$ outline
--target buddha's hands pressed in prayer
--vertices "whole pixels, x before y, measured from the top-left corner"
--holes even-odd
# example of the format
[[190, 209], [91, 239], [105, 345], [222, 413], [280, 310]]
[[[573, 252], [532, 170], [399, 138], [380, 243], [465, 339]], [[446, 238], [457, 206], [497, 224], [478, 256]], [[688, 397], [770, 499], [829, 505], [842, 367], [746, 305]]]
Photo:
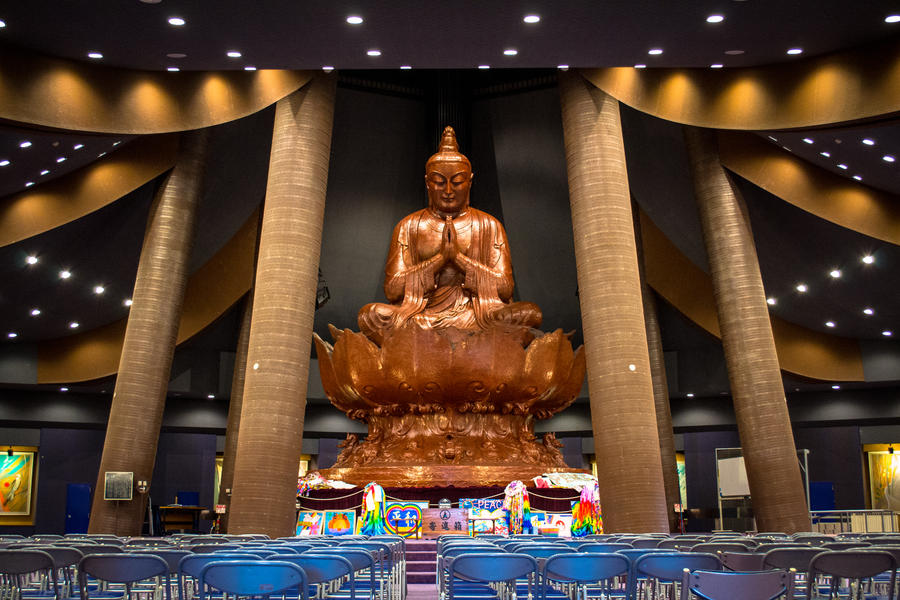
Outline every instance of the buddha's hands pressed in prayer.
[[459, 252], [458, 243], [458, 238], [456, 230], [451, 217], [447, 216], [445, 220], [445, 226], [442, 234], [441, 253], [446, 262], [454, 262]]

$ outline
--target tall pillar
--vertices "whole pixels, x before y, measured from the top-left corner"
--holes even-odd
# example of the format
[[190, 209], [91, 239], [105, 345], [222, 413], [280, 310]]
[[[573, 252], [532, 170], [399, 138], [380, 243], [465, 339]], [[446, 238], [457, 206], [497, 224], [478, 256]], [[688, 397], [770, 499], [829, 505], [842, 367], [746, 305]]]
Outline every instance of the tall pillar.
[[274, 537], [289, 535], [294, 530], [296, 487], [302, 439], [321, 240], [330, 151], [336, 75], [319, 74], [304, 87], [277, 103], [256, 275], [242, 413], [235, 465], [229, 529], [231, 533], [264, 533]]
[[721, 334], [739, 432], [757, 526], [762, 531], [798, 532], [810, 530], [811, 524], [801, 480], [801, 476], [761, 275], [746, 206], [720, 163], [714, 131], [690, 127], [685, 132], [695, 190], [709, 261]]
[[618, 102], [590, 84], [575, 72], [561, 73], [560, 82], [568, 177], [591, 406], [592, 423], [605, 531], [659, 532], [668, 530], [660, 453], [643, 311], [630, 199]]
[[202, 130], [183, 134], [177, 163], [160, 188], [150, 210], [141, 253], [111, 407], [89, 525], [90, 533], [113, 533], [119, 535], [139, 535], [146, 509], [146, 496], [135, 492], [133, 501], [104, 501], [104, 474], [109, 471], [133, 472], [134, 482], [152, 480], [158, 440], [188, 274], [188, 262], [193, 241], [195, 214], [201, 191], [201, 181], [207, 153], [208, 134]]
[[225, 438], [223, 462], [217, 503], [226, 506], [226, 512], [219, 518], [219, 532], [227, 532], [231, 492], [234, 476], [234, 467], [243, 400], [243, 396], [251, 320], [253, 295], [252, 290], [244, 300], [236, 350]]
[[677, 523], [673, 505], [681, 504], [680, 489], [677, 471], [675, 443], [661, 334], [658, 318], [658, 312], [655, 296], [646, 281], [639, 208], [633, 204], [634, 212], [634, 225], [641, 281], [642, 301], [646, 329], [657, 426], [660, 444], [661, 463], [665, 493], [667, 514], [671, 531], [675, 531]]

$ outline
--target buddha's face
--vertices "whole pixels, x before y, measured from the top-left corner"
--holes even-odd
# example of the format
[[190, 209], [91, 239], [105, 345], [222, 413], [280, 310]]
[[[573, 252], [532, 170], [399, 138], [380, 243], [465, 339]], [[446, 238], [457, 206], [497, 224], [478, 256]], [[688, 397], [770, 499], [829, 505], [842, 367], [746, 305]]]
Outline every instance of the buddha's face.
[[471, 169], [467, 163], [460, 161], [450, 162], [430, 162], [426, 167], [425, 181], [430, 205], [434, 210], [446, 215], [456, 215], [468, 206], [469, 193], [473, 177]]

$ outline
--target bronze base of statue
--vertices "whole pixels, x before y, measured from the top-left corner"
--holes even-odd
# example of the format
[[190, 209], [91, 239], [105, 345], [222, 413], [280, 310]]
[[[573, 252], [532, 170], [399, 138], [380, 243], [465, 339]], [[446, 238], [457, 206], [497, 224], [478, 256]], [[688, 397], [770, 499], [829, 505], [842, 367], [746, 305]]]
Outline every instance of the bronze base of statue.
[[412, 465], [408, 466], [378, 466], [334, 468], [319, 470], [320, 475], [328, 479], [339, 480], [362, 487], [371, 482], [375, 482], [385, 487], [408, 487], [412, 488], [431, 487], [461, 487], [505, 486], [514, 480], [522, 480], [529, 488], [534, 486], [532, 478], [543, 473], [556, 472], [570, 472], [587, 473], [587, 471], [568, 468], [549, 468], [520, 466], [430, 465]]
[[334, 347], [316, 336], [315, 340], [323, 384], [330, 401], [350, 417], [368, 423], [369, 435], [361, 442], [355, 434], [348, 434], [334, 468], [321, 471], [324, 476], [363, 485], [371, 481], [395, 486], [474, 485], [504, 485], [515, 479], [529, 479], [544, 472], [569, 470], [558, 448], [562, 446], [551, 432], [539, 440], [534, 436], [534, 420], [546, 418], [568, 406], [579, 393], [585, 370], [583, 347], [574, 352], [566, 335], [560, 330], [550, 333], [499, 326], [486, 330], [428, 329], [412, 325], [394, 330], [379, 347], [359, 332], [333, 330]]

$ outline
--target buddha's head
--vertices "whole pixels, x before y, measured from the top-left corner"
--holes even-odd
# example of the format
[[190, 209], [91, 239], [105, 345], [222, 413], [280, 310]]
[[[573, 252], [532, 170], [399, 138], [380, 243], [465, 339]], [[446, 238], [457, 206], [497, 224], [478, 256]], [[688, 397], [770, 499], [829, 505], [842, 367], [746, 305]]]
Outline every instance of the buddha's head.
[[453, 128], [447, 125], [443, 132], [438, 152], [430, 157], [426, 164], [425, 182], [429, 200], [429, 206], [443, 216], [454, 216], [465, 210], [468, 206], [469, 200], [469, 193], [473, 177], [470, 161], [460, 153]]

